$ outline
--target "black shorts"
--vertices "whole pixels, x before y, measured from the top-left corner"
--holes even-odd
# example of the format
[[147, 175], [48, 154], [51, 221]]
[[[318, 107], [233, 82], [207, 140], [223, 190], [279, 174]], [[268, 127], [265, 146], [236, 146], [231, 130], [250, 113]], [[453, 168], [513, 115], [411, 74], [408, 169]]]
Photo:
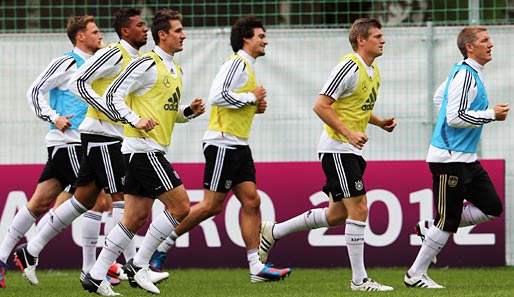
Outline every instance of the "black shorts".
[[161, 194], [181, 185], [183, 184], [179, 176], [162, 153], [156, 152], [151, 152], [147, 153], [124, 154], [123, 159], [127, 172], [124, 193], [134, 195], [152, 198], [156, 198]]
[[489, 176], [478, 161], [471, 163], [429, 163], [430, 170], [433, 178], [433, 193], [435, 206], [437, 213], [434, 224], [441, 230], [451, 232], [456, 232], [460, 224], [464, 200], [467, 200], [478, 208], [485, 214], [495, 216], [500, 216], [503, 211], [503, 207], [500, 199]]
[[332, 194], [333, 202], [340, 201], [344, 198], [354, 197], [366, 194], [366, 192], [362, 178], [366, 167], [366, 161], [360, 156], [349, 153], [321, 153], [319, 155], [326, 178], [326, 183], [323, 188], [323, 192]]
[[81, 145], [75, 145], [56, 147], [47, 147], [48, 155], [48, 159], [38, 181], [40, 183], [50, 179], [55, 178], [60, 182], [62, 189], [73, 194], [75, 190], [75, 183], [78, 175], [82, 152]]
[[120, 140], [116, 138], [90, 134], [81, 134], [83, 155], [79, 173], [75, 186], [83, 186], [94, 180], [98, 189], [104, 189], [106, 193], [114, 193], [123, 192], [123, 187], [125, 176], [125, 170], [122, 157]]
[[245, 181], [256, 182], [256, 171], [251, 151], [249, 146], [235, 146], [230, 148], [204, 144], [204, 156], [206, 161], [204, 175], [204, 189], [205, 189], [215, 192], [228, 193], [233, 186]]

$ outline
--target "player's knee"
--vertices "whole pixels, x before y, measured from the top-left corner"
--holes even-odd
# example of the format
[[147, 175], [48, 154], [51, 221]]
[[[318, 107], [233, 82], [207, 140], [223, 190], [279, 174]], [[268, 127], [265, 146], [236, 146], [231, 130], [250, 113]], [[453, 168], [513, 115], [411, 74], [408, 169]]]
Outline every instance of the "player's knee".
[[39, 198], [33, 198], [27, 203], [27, 207], [29, 211], [33, 214], [38, 217], [50, 209], [51, 205], [54, 200], [53, 199], [41, 197], [42, 198], [37, 197]]
[[189, 213], [190, 211], [190, 207], [189, 203], [184, 203], [176, 207], [172, 210], [168, 210], [169, 212], [173, 214], [173, 215], [178, 221], [182, 221]]
[[368, 209], [366, 205], [356, 205], [356, 206], [352, 208], [348, 208], [348, 217], [349, 217], [355, 220], [362, 221], [366, 221], [366, 220], [368, 216]]
[[261, 201], [259, 196], [257, 195], [250, 197], [247, 199], [242, 199], [242, 207], [247, 210], [256, 210], [258, 211], [260, 209]]

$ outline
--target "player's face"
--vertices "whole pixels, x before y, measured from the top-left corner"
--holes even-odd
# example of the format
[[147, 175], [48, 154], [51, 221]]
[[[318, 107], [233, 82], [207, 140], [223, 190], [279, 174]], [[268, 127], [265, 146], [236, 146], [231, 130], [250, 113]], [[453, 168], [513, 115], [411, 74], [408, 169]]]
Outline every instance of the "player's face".
[[186, 38], [186, 34], [185, 33], [182, 25], [179, 20], [170, 20], [171, 29], [167, 32], [161, 31], [160, 36], [160, 46], [163, 50], [172, 55], [183, 50], [183, 43]]
[[467, 45], [468, 52], [468, 56], [478, 62], [479, 64], [484, 65], [488, 62], [492, 60], [492, 50], [493, 44], [487, 31], [482, 31], [477, 33], [475, 43]]
[[78, 34], [83, 34], [84, 42], [86, 47], [90, 52], [94, 53], [99, 49], [102, 47], [102, 41], [103, 37], [97, 26], [94, 22], [89, 22], [86, 27], [87, 28], [83, 31]]
[[379, 28], [374, 28], [374, 27], [369, 29], [369, 35], [367, 39], [362, 38], [362, 47], [365, 52], [370, 56], [374, 58], [381, 56], [383, 53], [383, 47], [385, 43], [382, 32]]
[[260, 56], [264, 56], [265, 54], [265, 48], [268, 44], [265, 31], [261, 28], [255, 28], [253, 37], [245, 40], [248, 44], [248, 54], [253, 57], [256, 58]]
[[130, 17], [131, 23], [129, 28], [125, 28], [128, 34], [128, 42], [137, 49], [141, 48], [143, 46], [147, 43], [147, 36], [148, 28], [145, 23], [141, 16], [134, 16]]

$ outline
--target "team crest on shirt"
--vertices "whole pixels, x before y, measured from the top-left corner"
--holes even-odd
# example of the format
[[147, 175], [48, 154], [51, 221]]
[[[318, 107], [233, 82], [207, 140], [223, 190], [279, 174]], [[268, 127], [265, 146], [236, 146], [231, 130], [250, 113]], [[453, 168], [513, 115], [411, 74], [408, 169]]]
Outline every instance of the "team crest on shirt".
[[453, 188], [457, 186], [458, 182], [458, 177], [456, 176], [449, 176], [448, 182], [448, 186]]
[[363, 188], [363, 184], [362, 180], [358, 180], [360, 181], [355, 182], [355, 188], [357, 191], [361, 191]]
[[367, 84], [367, 82], [363, 82], [361, 90], [363, 91], [361, 92], [366, 92], [368, 87]]
[[226, 180], [225, 183], [225, 189], [230, 189], [232, 186], [232, 180]]
[[165, 87], [170, 88], [171, 86], [171, 80], [169, 76], [168, 75], [164, 75], [162, 78], [162, 83], [163, 83]]

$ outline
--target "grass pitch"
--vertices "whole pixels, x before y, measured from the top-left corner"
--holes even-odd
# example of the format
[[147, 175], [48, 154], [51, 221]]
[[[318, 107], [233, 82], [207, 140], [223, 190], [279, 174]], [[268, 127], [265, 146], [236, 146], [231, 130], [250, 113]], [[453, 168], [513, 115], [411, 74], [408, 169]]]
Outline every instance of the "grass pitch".
[[[412, 297], [423, 296], [452, 297], [467, 296], [514, 296], [514, 267], [501, 267], [503, 268], [449, 269], [429, 269], [429, 275], [440, 284], [446, 286], [446, 289], [434, 290], [411, 288], [406, 288], [403, 283], [403, 278], [406, 268], [368, 268], [368, 275], [380, 282], [395, 287], [393, 292], [351, 292], [349, 284], [351, 277], [351, 272], [348, 268], [332, 269], [319, 269], [293, 268], [292, 275], [283, 282], [265, 283], [250, 283], [248, 269], [184, 269], [170, 270], [170, 279], [158, 285], [162, 296], [186, 297], [236, 296], [240, 297], [307, 296], [362, 296], [370, 294], [374, 296], [407, 296]], [[7, 283], [7, 289], [0, 289], [0, 297], [23, 296], [54, 296], [58, 297], [79, 296], [98, 296], [84, 291], [79, 282], [79, 270], [44, 270], [38, 271], [39, 285], [33, 286], [28, 284], [13, 264], [6, 277]], [[150, 296], [151, 294], [141, 289], [132, 289], [126, 281], [113, 289], [124, 296]]]

